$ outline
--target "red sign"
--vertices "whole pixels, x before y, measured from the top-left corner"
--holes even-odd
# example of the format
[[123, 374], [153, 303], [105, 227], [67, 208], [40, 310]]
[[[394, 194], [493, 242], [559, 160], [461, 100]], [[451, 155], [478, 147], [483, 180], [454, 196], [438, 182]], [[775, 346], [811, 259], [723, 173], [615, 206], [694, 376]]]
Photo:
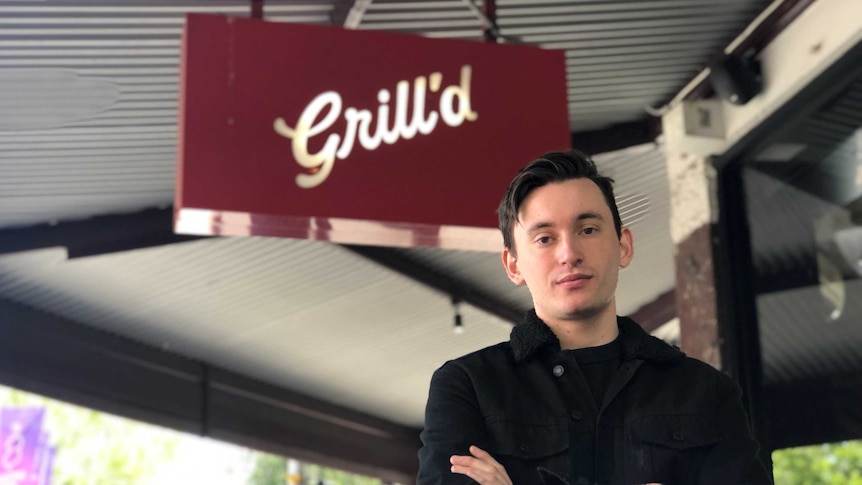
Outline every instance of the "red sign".
[[570, 147], [563, 52], [530, 47], [419, 37], [409, 35], [261, 21], [194, 14], [187, 17], [183, 46], [176, 232], [209, 235], [262, 235], [322, 239], [348, 243], [500, 250], [495, 210], [508, 183], [520, 168], [541, 153]]

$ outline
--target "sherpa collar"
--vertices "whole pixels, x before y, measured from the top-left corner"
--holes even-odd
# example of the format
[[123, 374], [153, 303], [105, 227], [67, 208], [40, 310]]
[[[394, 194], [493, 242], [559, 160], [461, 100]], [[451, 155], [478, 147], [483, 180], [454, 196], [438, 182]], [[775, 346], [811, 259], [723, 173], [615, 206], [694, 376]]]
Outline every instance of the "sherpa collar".
[[[623, 355], [623, 360], [639, 359], [652, 361], [674, 363], [681, 361], [685, 354], [661, 340], [646, 333], [639, 325], [629, 318], [617, 316], [617, 320], [619, 328]], [[542, 350], [557, 353], [561, 347], [558, 339], [546, 324], [536, 315], [535, 310], [530, 310], [525, 317], [524, 321], [513, 328], [510, 335], [510, 341], [516, 361], [522, 361]]]

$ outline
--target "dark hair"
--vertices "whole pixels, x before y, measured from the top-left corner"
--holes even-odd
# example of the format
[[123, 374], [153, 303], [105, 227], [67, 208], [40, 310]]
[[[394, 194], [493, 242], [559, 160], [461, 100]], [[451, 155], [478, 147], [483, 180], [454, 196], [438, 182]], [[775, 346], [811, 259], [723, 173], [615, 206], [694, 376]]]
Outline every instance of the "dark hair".
[[554, 152], [548, 153], [535, 160], [519, 171], [508, 187], [497, 211], [499, 219], [499, 226], [502, 233], [505, 247], [514, 253], [513, 229], [518, 219], [518, 211], [524, 199], [536, 188], [555, 182], [561, 182], [572, 179], [585, 178], [592, 180], [601, 190], [612, 214], [617, 235], [621, 237], [621, 221], [613, 192], [613, 179], [599, 174], [594, 162], [585, 154], [576, 150], [565, 152]]

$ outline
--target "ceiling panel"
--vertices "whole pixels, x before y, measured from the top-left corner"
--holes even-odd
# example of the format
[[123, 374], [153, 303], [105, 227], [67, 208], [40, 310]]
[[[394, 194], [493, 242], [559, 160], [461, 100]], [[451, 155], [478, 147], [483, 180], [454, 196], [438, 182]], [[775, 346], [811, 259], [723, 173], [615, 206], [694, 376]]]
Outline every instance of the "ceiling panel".
[[[256, 238], [223, 238], [68, 260], [61, 249], [0, 256], [0, 296], [257, 378], [411, 425], [419, 425], [431, 371], [444, 360], [508, 338], [509, 324], [464, 304], [465, 334], [454, 335], [450, 297], [335, 245], [320, 242]], [[251, 12], [249, 0], [24, 0], [0, 1], [0, 229], [132, 212], [171, 205], [174, 196], [180, 37], [185, 12], [218, 13], [246, 18]], [[503, 40], [565, 50], [571, 130], [589, 130], [647, 118], [645, 107], [662, 105], [765, 7], [767, 0], [541, 1], [497, 0], [497, 19]], [[646, 145], [596, 157], [600, 167], [615, 177], [623, 218], [633, 226], [636, 262], [621, 274], [619, 312], [629, 314], [674, 286], [665, 163], [658, 147]], [[358, 28], [481, 41], [484, 23], [463, 0], [397, 1], [376, 0], [366, 11]], [[529, 293], [507, 281], [496, 254], [415, 249], [395, 251], [461, 283], [499, 296], [514, 308], [530, 307]], [[331, 25], [352, 2], [265, 0], [264, 13], [267, 20]]]

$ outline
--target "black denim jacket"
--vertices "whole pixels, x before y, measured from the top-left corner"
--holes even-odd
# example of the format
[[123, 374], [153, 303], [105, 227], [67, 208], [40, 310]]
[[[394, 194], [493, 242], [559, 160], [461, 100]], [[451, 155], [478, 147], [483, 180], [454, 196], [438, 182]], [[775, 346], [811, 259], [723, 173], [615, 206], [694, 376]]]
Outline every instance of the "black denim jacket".
[[531, 311], [524, 323], [514, 327], [509, 342], [498, 344], [446, 363], [433, 375], [425, 417], [418, 480], [419, 485], [474, 483], [470, 478], [450, 472], [449, 457], [454, 454], [467, 455], [471, 443], [491, 453], [506, 469], [514, 485], [565, 483], [572, 485], [630, 485], [652, 483], [671, 485], [701, 485], [772, 484], [769, 474], [757, 458], [758, 443], [751, 436], [741, 401], [739, 387], [726, 375], [645, 333], [635, 322], [623, 317], [618, 318], [622, 351], [621, 365], [607, 389], [602, 406], [598, 409], [575, 362], [562, 358], [559, 341], [546, 325]]

